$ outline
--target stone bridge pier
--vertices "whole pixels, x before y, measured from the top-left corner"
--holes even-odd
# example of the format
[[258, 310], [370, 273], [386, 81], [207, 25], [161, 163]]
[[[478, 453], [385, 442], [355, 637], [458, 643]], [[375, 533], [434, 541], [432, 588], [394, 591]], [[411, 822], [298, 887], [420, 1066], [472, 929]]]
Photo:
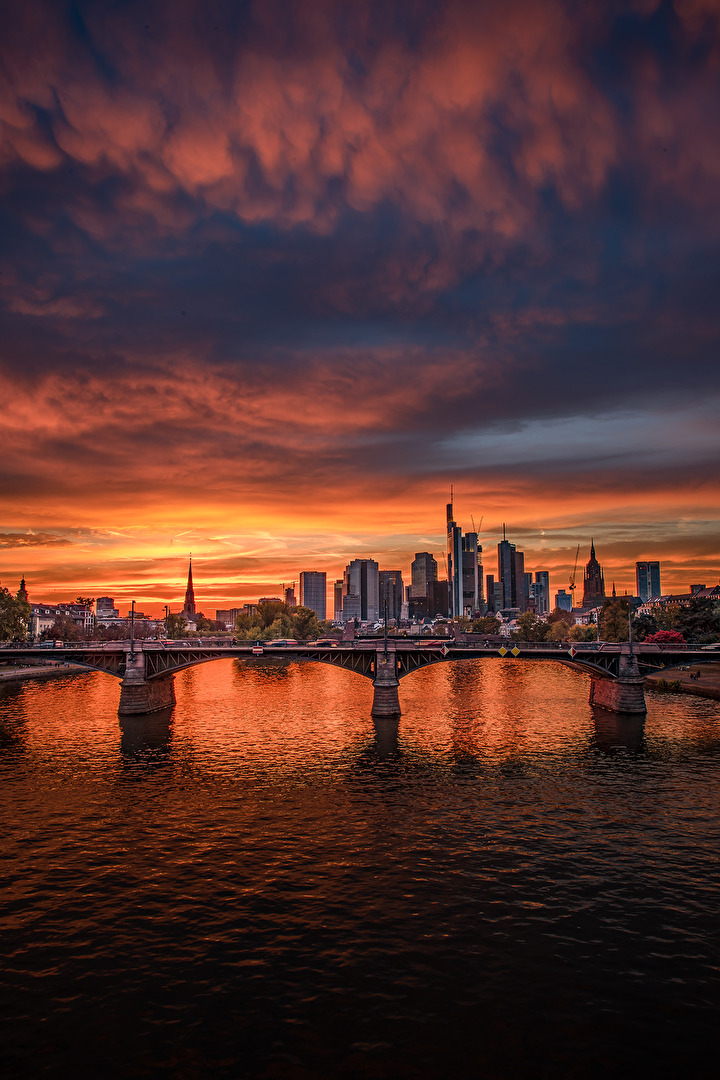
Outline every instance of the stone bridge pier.
[[628, 651], [622, 653], [619, 659], [619, 674], [615, 679], [593, 677], [591, 685], [589, 701], [591, 705], [595, 705], [613, 712], [633, 714], [645, 714], [647, 710], [644, 692], [644, 679], [639, 670], [637, 659], [628, 646]]
[[121, 683], [120, 701], [118, 711], [119, 715], [135, 715], [152, 713], [171, 706], [175, 703], [174, 680], [172, 674], [147, 679], [145, 657], [142, 649], [137, 649], [131, 659], [130, 653], [127, 654], [125, 673]]
[[373, 719], [397, 719], [401, 714], [398, 692], [399, 681], [397, 675], [397, 665], [394, 644], [388, 643], [387, 653], [384, 649], [378, 649], [375, 656], [375, 669], [373, 682], [374, 692], [372, 715]]

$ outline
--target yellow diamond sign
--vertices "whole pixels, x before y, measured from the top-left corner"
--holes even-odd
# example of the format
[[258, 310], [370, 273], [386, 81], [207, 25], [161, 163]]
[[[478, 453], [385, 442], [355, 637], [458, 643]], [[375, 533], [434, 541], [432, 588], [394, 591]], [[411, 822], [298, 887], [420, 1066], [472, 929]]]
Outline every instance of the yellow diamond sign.
[[520, 650], [516, 645], [511, 651], [512, 655], [516, 657], [520, 654]]
[[504, 657], [507, 653], [508, 650], [503, 646], [502, 645], [498, 651], [500, 655]]

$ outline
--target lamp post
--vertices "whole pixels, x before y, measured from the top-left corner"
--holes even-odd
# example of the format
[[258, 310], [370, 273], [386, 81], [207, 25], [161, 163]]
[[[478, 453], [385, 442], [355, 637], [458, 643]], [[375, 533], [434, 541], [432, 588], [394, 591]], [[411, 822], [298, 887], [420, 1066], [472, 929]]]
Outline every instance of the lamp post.
[[133, 661], [135, 657], [134, 650], [134, 627], [135, 607], [135, 603], [134, 599], [131, 603], [130, 636], [130, 661]]
[[165, 635], [166, 641], [169, 637], [169, 605], [165, 604]]

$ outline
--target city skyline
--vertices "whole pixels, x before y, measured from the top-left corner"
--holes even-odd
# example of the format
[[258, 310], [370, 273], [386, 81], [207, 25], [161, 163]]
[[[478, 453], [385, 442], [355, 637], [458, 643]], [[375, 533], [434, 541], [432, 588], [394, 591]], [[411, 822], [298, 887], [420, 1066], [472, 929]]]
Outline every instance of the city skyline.
[[182, 604], [184, 560], [190, 550], [207, 587], [206, 602], [219, 606], [268, 592], [314, 568], [336, 577], [353, 557], [370, 557], [407, 575], [415, 550], [445, 551], [441, 508], [453, 483], [462, 532], [483, 517], [481, 543], [494, 546], [506, 521], [509, 538], [556, 583], [568, 579], [577, 545], [595, 540], [609, 584], [633, 593], [636, 561], [661, 561], [668, 591], [717, 580], [720, 552], [718, 315], [720, 135], [718, 11], [710, 0], [648, 0], [580, 6], [549, 0], [345, 5], [336, 0], [200, 5], [30, 1], [1, 15], [0, 227], [0, 383], [4, 455], [0, 473], [0, 581], [49, 599], [112, 591], [147, 605]]
[[[370, 552], [357, 553], [354, 547], [343, 563], [331, 563], [329, 556], [317, 556], [311, 568], [306, 560], [297, 562], [281, 580], [254, 580], [251, 576], [231, 582], [213, 580], [204, 573], [217, 565], [217, 561], [192, 555], [192, 570], [197, 588], [196, 607], [210, 618], [215, 609], [257, 602], [261, 596], [282, 596], [283, 591], [293, 585], [299, 604], [301, 574], [325, 576], [326, 609], [329, 618], [333, 609], [333, 584], [353, 561], [374, 558]], [[152, 615], [162, 615], [166, 605], [183, 610], [187, 600], [188, 571], [191, 557], [189, 551], [187, 555], [172, 558], [173, 565], [179, 557], [182, 577], [166, 586], [170, 591], [160, 594], [157, 583], [140, 584], [136, 582], [125, 588], [118, 582], [105, 577], [103, 587], [92, 588], [89, 580], [75, 582], [72, 588], [34, 590], [32, 576], [21, 575], [27, 583], [31, 602], [59, 603], [71, 601], [77, 595], [113, 595], [116, 605], [124, 606], [134, 599]], [[524, 568], [533, 578], [538, 572], [549, 575], [551, 597], [560, 589], [567, 589], [575, 559], [576, 544], [572, 548], [571, 562], [567, 564], [539, 563], [520, 541], [512, 542], [506, 525], [495, 539], [482, 534], [480, 538], [483, 549], [480, 556], [483, 573], [483, 594], [486, 602], [484, 577], [489, 574], [498, 579], [498, 561], [501, 542], [513, 548], [525, 561]], [[617, 577], [606, 574], [608, 596], [614, 586], [618, 595], [637, 595], [636, 582], [637, 561], [623, 568]], [[697, 575], [690, 581], [679, 580], [677, 587], [670, 587], [671, 576], [660, 559], [662, 564], [663, 595], [689, 592], [691, 583], [712, 586], [720, 583], [717, 573]], [[590, 538], [585, 553], [581, 542], [577, 565], [578, 594], [575, 606], [582, 606], [582, 571], [591, 556], [594, 540]], [[439, 546], [436, 552], [439, 581], [447, 582], [447, 549]], [[412, 552], [407, 563], [399, 567], [406, 587], [412, 583], [411, 566], [416, 554]], [[6, 573], [0, 582], [15, 593], [17, 586]], [[540, 555], [547, 560], [552, 558], [551, 549], [540, 549]], [[383, 560], [376, 560], [382, 573], [390, 570]], [[607, 561], [602, 557], [602, 568], [606, 571]], [[322, 557], [329, 560], [321, 565]], [[337, 573], [330, 566], [339, 568]]]

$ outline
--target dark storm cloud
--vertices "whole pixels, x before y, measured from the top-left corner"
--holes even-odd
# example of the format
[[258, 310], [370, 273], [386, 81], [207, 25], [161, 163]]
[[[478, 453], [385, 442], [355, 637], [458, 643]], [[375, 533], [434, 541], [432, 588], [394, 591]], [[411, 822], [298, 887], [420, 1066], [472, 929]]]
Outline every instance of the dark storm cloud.
[[[7, 438], [6, 495], [26, 507], [60, 492], [67, 506], [93, 488], [99, 503], [120, 507], [245, 498], [271, 490], [274, 503], [304, 505], [333, 481], [366, 500], [402, 485], [410, 492], [450, 469], [489, 490], [537, 485], [576, 497], [576, 484], [628, 493], [637, 483], [663, 497], [712, 484], [713, 439], [678, 447], [676, 462], [654, 465], [602, 420], [620, 407], [642, 422], [650, 455], [666, 443], [667, 410], [712, 400], [718, 391], [717, 324], [720, 144], [718, 8], [709, 0], [578, 5], [559, 2], [265, 3], [31, 3], [6, 13], [0, 29], [0, 226], [3, 232], [0, 376]], [[564, 445], [544, 450], [532, 426], [577, 418], [595, 424], [589, 450], [580, 426]], [[496, 446], [471, 440], [490, 431]]]

